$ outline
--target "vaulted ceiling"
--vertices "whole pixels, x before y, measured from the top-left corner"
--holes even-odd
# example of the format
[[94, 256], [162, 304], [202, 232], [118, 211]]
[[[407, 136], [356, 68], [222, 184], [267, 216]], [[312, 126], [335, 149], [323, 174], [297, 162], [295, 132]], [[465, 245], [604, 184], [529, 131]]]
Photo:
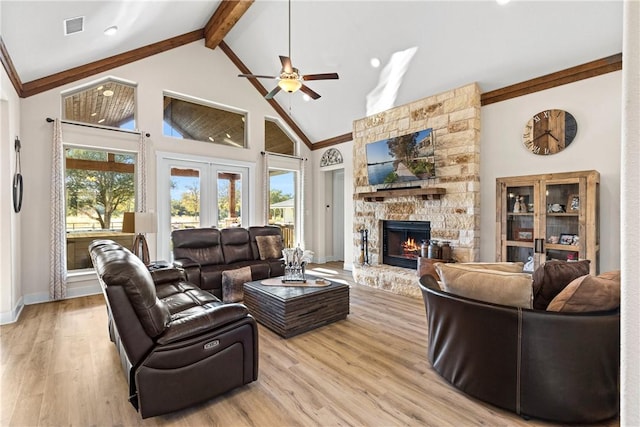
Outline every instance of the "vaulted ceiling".
[[[272, 104], [308, 145], [325, 146], [333, 142], [349, 139], [353, 121], [376, 112], [476, 81], [488, 100], [503, 88], [563, 70], [576, 68], [574, 73], [586, 77], [596, 74], [594, 68], [610, 70], [620, 68], [622, 45], [622, 1], [534, 1], [514, 0], [503, 6], [492, 0], [462, 1], [366, 1], [294, 0], [290, 3], [277, 0], [237, 1], [43, 1], [1, 0], [0, 5], [0, 57], [20, 95], [29, 96], [170, 48], [204, 38], [207, 46], [223, 50], [238, 66], [239, 72], [272, 75], [278, 75], [281, 67], [278, 55], [289, 55], [289, 36], [292, 62], [304, 74], [337, 72], [341, 79], [307, 82], [308, 86], [323, 96], [317, 100], [305, 100], [302, 93], [277, 93]], [[67, 37], [63, 33], [63, 20], [84, 15], [84, 31]], [[250, 81], [264, 94], [276, 85], [276, 80], [259, 79]], [[113, 24], [120, 28], [114, 37], [106, 37], [102, 31]], [[377, 68], [372, 65], [373, 58], [381, 62]]]

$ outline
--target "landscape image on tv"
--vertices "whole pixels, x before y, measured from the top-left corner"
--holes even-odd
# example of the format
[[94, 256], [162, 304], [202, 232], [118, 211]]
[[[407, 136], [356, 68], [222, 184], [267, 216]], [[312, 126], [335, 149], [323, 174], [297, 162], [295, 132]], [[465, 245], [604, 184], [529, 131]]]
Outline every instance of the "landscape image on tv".
[[366, 153], [368, 180], [370, 185], [392, 184], [427, 179], [435, 177], [434, 142], [433, 128], [429, 128], [424, 130], [367, 144]]

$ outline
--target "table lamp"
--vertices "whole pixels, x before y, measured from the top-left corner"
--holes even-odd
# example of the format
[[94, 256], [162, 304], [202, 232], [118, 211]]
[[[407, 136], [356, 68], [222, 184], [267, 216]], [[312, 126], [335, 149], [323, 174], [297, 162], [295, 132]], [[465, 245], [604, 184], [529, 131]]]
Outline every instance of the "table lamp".
[[146, 266], [150, 264], [148, 247], [144, 233], [153, 233], [157, 232], [157, 223], [155, 213], [145, 212], [125, 212], [123, 218], [122, 233], [136, 233], [136, 235], [132, 249], [132, 252], [140, 258]]

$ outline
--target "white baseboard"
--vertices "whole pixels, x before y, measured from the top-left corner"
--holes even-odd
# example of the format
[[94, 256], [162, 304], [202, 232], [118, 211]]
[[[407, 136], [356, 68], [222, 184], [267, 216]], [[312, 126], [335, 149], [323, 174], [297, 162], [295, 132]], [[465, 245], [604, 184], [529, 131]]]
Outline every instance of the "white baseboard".
[[21, 297], [16, 304], [12, 309], [12, 310], [8, 312], [4, 312], [0, 313], [0, 325], [8, 324], [13, 323], [17, 321], [24, 307], [24, 301]]
[[[67, 295], [65, 299], [77, 298], [86, 296], [99, 294], [102, 292], [100, 287], [98, 283], [94, 284], [91, 284], [84, 286], [68, 288], [67, 291]], [[24, 296], [25, 305], [29, 305], [54, 301], [50, 298], [48, 293], [32, 293]]]

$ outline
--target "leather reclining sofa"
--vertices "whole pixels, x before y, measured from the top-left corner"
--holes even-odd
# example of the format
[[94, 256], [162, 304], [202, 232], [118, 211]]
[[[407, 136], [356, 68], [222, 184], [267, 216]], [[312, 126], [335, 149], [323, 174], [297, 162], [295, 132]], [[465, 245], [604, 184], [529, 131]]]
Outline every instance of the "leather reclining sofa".
[[[260, 280], [284, 275], [284, 267], [282, 259], [282, 230], [276, 226], [252, 226], [247, 229], [238, 227], [221, 229], [211, 228], [201, 228], [174, 230], [171, 235], [173, 247], [174, 266], [185, 270], [188, 281], [211, 293], [222, 299], [222, 272], [248, 266], [251, 270], [251, 280]], [[265, 251], [263, 245], [259, 245], [258, 240], [262, 237], [268, 237], [260, 242], [268, 241], [272, 247]], [[261, 247], [264, 255], [272, 252], [271, 256], [261, 256]]]
[[107, 305], [109, 334], [117, 349], [129, 386], [129, 400], [144, 418], [155, 416], [178, 410], [209, 399], [257, 379], [258, 371], [258, 332], [256, 323], [243, 304], [224, 304], [218, 298], [186, 281], [182, 271], [175, 268], [161, 269], [150, 272], [140, 259], [118, 243], [110, 240], [95, 240], [88, 247]]
[[514, 307], [489, 303], [456, 295], [442, 290], [434, 277], [427, 274], [420, 277], [419, 284], [425, 304], [428, 328], [428, 358], [434, 369], [454, 386], [469, 395], [527, 418], [532, 417], [566, 423], [591, 423], [611, 418], [618, 413], [619, 379], [620, 309], [599, 312], [567, 313]]

